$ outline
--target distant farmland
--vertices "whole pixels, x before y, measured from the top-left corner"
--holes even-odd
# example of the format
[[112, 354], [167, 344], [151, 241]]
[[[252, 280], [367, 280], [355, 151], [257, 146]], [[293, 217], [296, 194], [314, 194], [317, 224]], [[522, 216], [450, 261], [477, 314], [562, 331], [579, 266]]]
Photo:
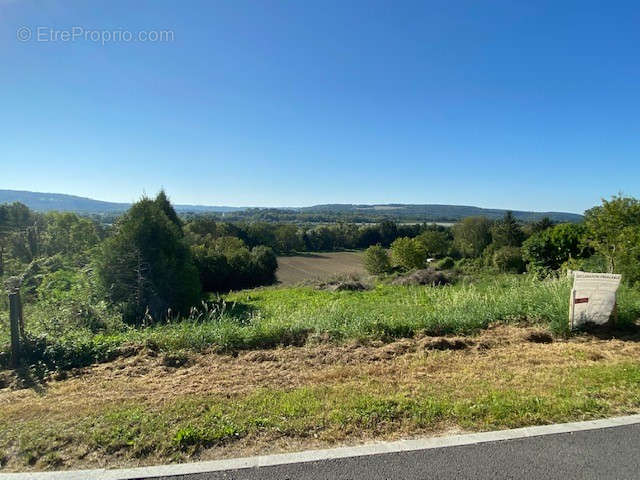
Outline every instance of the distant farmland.
[[331, 253], [312, 253], [303, 255], [278, 257], [278, 263], [279, 267], [276, 273], [277, 279], [281, 284], [288, 285], [292, 285], [307, 280], [322, 279], [326, 279], [338, 274], [346, 274], [351, 273], [364, 274], [365, 272], [362, 262], [361, 253], [349, 252], [335, 252]]

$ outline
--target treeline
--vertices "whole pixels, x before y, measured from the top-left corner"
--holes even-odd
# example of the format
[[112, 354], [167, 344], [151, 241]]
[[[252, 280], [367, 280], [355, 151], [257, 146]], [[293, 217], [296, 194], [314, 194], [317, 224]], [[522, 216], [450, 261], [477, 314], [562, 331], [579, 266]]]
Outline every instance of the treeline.
[[465, 273], [489, 269], [497, 271], [519, 273], [527, 271], [543, 277], [563, 269], [578, 269], [622, 274], [625, 281], [632, 284], [640, 283], [640, 201], [630, 197], [615, 196], [610, 200], [603, 200], [602, 204], [586, 211], [584, 222], [555, 224], [546, 218], [534, 223], [521, 224], [508, 211], [501, 220], [492, 221], [484, 217], [468, 217], [444, 231], [426, 231], [413, 238], [406, 237], [395, 240], [388, 250], [380, 246], [369, 247], [365, 254], [365, 265], [372, 274], [387, 273], [397, 266], [405, 270], [425, 267], [429, 257], [441, 259], [436, 265], [442, 268], [456, 267]]
[[[588, 211], [583, 223], [554, 224], [548, 219], [522, 224], [508, 211], [501, 220], [490, 220], [484, 217], [468, 217], [450, 227], [424, 224], [400, 224], [387, 220], [374, 224], [339, 223], [319, 226], [260, 222], [225, 222], [203, 215], [185, 220], [179, 217], [164, 193], [160, 192], [155, 199], [143, 198], [107, 227], [92, 219], [69, 213], [34, 213], [22, 204], [0, 205], [0, 278], [19, 277], [25, 295], [40, 302], [44, 312], [62, 312], [85, 323], [95, 323], [97, 329], [106, 311], [117, 312], [130, 323], [145, 322], [187, 313], [202, 300], [204, 293], [229, 291], [274, 283], [277, 266], [276, 254], [368, 248], [365, 262], [372, 273], [383, 273], [397, 267], [408, 269], [424, 267], [430, 258], [437, 258], [439, 268], [456, 268], [469, 273], [487, 268], [507, 272], [531, 272], [544, 276], [563, 268], [618, 272], [630, 283], [640, 282], [640, 203], [634, 198], [615, 197]], [[0, 305], [6, 307], [6, 298], [3, 294]]]
[[107, 233], [101, 225], [91, 219], [80, 217], [76, 214], [52, 212], [44, 214], [35, 213], [23, 204], [15, 203], [11, 204], [0, 205], [0, 278], [4, 275], [18, 275], [22, 273], [25, 265], [30, 263], [39, 258], [51, 258], [60, 260], [65, 257], [77, 265], [85, 264], [89, 259], [91, 248], [97, 244], [106, 237]]
[[51, 309], [70, 311], [72, 316], [97, 317], [96, 308], [102, 308], [101, 302], [120, 313], [127, 322], [153, 321], [173, 315], [187, 314], [192, 307], [200, 303], [203, 293], [226, 291], [273, 283], [277, 266], [276, 254], [267, 246], [248, 246], [238, 237], [197, 236], [191, 228], [188, 232], [163, 191], [154, 199], [144, 198], [135, 204], [110, 227], [105, 228], [96, 221], [70, 213], [34, 213], [20, 203], [0, 206], [0, 276], [12, 284], [21, 283], [26, 298], [41, 301], [61, 301]]
[[[249, 209], [230, 212], [214, 212], [205, 214], [219, 221], [238, 223], [248, 222], [250, 223], [259, 222], [305, 224], [342, 223], [368, 224], [379, 223], [385, 221], [400, 222], [411, 222], [422, 223], [426, 221], [433, 222], [452, 222], [460, 217], [433, 215], [427, 215], [420, 213], [395, 211], [391, 213], [382, 211], [376, 212], [371, 209], [359, 212], [347, 211], [319, 210], [299, 210], [275, 208], [247, 208]], [[203, 213], [197, 212], [184, 212], [183, 217], [188, 218], [198, 218]]]
[[185, 233], [192, 244], [209, 244], [217, 239], [233, 237], [239, 239], [248, 247], [267, 246], [279, 254], [310, 251], [332, 251], [344, 249], [360, 249], [377, 244], [388, 246], [396, 239], [402, 237], [414, 237], [429, 229], [444, 230], [446, 229], [435, 225], [421, 224], [398, 224], [388, 220], [372, 225], [361, 225], [349, 223], [339, 223], [328, 225], [315, 226], [260, 222], [244, 223], [221, 222], [209, 216], [199, 216], [185, 222]]
[[[393, 267], [399, 267], [405, 270], [424, 268], [430, 260], [441, 259], [438, 265], [442, 268], [452, 268], [456, 259], [459, 268], [466, 270], [481, 269], [487, 267], [493, 267], [501, 271], [518, 273], [524, 271], [525, 263], [522, 257], [521, 246], [526, 239], [553, 226], [553, 222], [547, 218], [531, 223], [523, 224], [517, 221], [511, 212], [507, 211], [501, 220], [491, 220], [485, 217], [468, 217], [447, 228], [425, 230], [415, 237], [400, 237], [391, 244], [388, 252], [379, 245], [369, 248], [365, 254], [365, 265], [371, 273], [378, 274], [391, 271]], [[570, 227], [576, 224], [565, 224]]]

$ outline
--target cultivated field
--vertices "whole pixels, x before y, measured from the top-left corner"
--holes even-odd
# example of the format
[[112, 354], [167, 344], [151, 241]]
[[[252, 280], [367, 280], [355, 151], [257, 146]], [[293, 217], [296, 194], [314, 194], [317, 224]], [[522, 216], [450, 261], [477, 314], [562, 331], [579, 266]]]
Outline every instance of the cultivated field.
[[302, 255], [278, 257], [278, 261], [277, 280], [284, 285], [292, 285], [309, 280], [324, 280], [335, 275], [355, 273], [356, 274], [364, 274], [365, 272], [362, 262], [361, 252], [334, 252], [332, 253], [315, 253]]

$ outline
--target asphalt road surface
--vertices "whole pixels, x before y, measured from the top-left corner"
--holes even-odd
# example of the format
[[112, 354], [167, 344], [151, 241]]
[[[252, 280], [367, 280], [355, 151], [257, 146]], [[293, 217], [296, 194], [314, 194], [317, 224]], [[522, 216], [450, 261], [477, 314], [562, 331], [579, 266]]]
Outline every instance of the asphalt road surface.
[[407, 452], [393, 453], [274, 466], [167, 477], [161, 480], [349, 480], [467, 479], [495, 480], [500, 479], [581, 479], [614, 480], [640, 479], [640, 424], [626, 426], [467, 445]]

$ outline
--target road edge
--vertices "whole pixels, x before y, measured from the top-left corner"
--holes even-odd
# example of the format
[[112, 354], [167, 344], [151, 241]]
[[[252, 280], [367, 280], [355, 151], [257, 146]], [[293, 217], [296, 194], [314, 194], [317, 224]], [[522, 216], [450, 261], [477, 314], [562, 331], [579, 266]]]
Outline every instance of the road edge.
[[515, 429], [486, 432], [375, 443], [356, 446], [317, 450], [220, 460], [119, 469], [76, 470], [72, 471], [7, 473], [0, 474], [0, 480], [127, 480], [151, 478], [271, 466], [392, 453], [451, 447], [548, 435], [616, 427], [640, 423], [640, 414], [604, 419], [519, 428]]

